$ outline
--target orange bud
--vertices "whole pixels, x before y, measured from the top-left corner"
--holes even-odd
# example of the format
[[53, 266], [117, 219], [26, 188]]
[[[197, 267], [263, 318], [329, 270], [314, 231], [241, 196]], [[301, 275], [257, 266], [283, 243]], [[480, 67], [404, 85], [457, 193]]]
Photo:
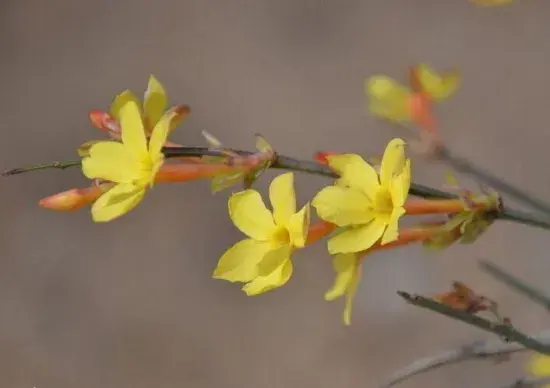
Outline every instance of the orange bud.
[[414, 94], [423, 92], [423, 88], [418, 76], [417, 67], [415, 66], [411, 66], [408, 71], [409, 81], [410, 87]]
[[462, 212], [467, 210], [472, 211], [480, 211], [491, 210], [494, 206], [494, 204], [488, 201], [470, 201], [467, 206], [463, 199], [409, 199], [404, 205], [405, 210], [407, 215], [443, 214], [450, 214]]
[[189, 106], [187, 105], [179, 105], [172, 108], [171, 109], [175, 114], [172, 119], [170, 124], [171, 128], [172, 129], [173, 129], [189, 116], [189, 115], [191, 111]]
[[112, 134], [120, 134], [120, 127], [118, 123], [107, 113], [103, 111], [99, 110], [91, 110], [89, 113], [89, 117], [92, 123], [96, 127], [101, 130], [106, 131]]
[[101, 196], [101, 194], [110, 188], [113, 184], [103, 184], [100, 186], [96, 185], [85, 188], [77, 188], [69, 190], [44, 198], [38, 202], [41, 207], [42, 207], [54, 210], [63, 211], [68, 211], [77, 210], [92, 203]]
[[328, 165], [328, 157], [336, 155], [339, 155], [339, 153], [328, 151], [319, 151], [314, 154], [314, 159], [319, 163], [324, 165]]
[[435, 121], [432, 108], [432, 103], [430, 98], [424, 91], [419, 93], [414, 93], [411, 97], [409, 101], [409, 107], [413, 121], [423, 130], [427, 131], [432, 134], [435, 133]]
[[408, 245], [414, 243], [420, 243], [432, 238], [434, 234], [438, 232], [443, 224], [442, 222], [432, 222], [430, 223], [426, 223], [424, 226], [411, 228], [400, 230], [397, 240], [384, 244], [379, 241], [370, 248], [364, 251], [359, 252], [359, 256], [363, 258], [365, 254], [375, 251], [393, 248], [396, 247]]
[[210, 178], [220, 174], [231, 172], [236, 170], [235, 168], [224, 164], [210, 164], [188, 163], [179, 163], [177, 164], [166, 164], [161, 167], [158, 172], [155, 179], [156, 182], [181, 182], [192, 181], [205, 178]]
[[307, 238], [306, 244], [312, 244], [331, 233], [334, 229], [335, 231], [336, 225], [325, 221], [319, 221], [314, 223], [309, 226]]

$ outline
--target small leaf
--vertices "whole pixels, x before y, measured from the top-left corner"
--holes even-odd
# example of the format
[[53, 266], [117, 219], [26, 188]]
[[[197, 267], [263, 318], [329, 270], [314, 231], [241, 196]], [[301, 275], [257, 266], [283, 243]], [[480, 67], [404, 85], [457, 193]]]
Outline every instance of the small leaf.
[[438, 233], [430, 239], [426, 240], [422, 243], [423, 247], [428, 251], [433, 251], [431, 252], [440, 251], [447, 248], [456, 242], [457, 238], [455, 234], [448, 232], [442, 230], [442, 231]]
[[446, 171], [445, 176], [445, 180], [447, 184], [451, 187], [458, 188], [460, 187], [460, 185], [455, 175], [450, 171]]
[[222, 143], [215, 137], [211, 134], [205, 130], [202, 130], [201, 133], [204, 138], [205, 138], [209, 146], [209, 147], [219, 149], [223, 148], [222, 147]]
[[258, 134], [255, 135], [256, 139], [256, 149], [261, 152], [264, 153], [270, 153], [274, 152], [272, 147], [266, 140], [262, 135]]
[[491, 226], [492, 222], [482, 215], [475, 215], [470, 221], [465, 223], [461, 231], [462, 232], [462, 236], [459, 243], [466, 244], [470, 244], [477, 240], [482, 234], [486, 232], [489, 227]]
[[414, 71], [415, 71], [421, 86], [424, 91], [430, 96], [432, 100], [438, 102], [448, 98], [456, 92], [460, 84], [461, 78], [460, 73], [456, 70], [449, 71], [440, 75], [426, 64], [422, 63], [415, 66]]
[[232, 186], [238, 182], [242, 179], [244, 174], [241, 170], [237, 172], [232, 172], [224, 174], [219, 175], [214, 177], [211, 182], [211, 189], [214, 194], [218, 192], [226, 189]]
[[271, 164], [271, 160], [264, 160], [258, 167], [254, 169], [244, 176], [244, 187], [245, 189], [249, 189], [253, 184], [256, 180], [258, 180], [261, 175], [269, 168]]
[[455, 230], [459, 227], [466, 221], [470, 219], [471, 215], [471, 213], [467, 211], [466, 211], [455, 214], [451, 218], [442, 228], [446, 231], [450, 232]]

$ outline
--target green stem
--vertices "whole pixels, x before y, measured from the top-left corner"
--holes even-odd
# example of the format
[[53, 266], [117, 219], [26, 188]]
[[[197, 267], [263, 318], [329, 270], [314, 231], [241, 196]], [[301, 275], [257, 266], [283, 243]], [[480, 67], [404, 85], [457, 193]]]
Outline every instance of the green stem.
[[486, 171], [483, 170], [467, 160], [452, 154], [449, 149], [442, 147], [438, 150], [438, 156], [455, 170], [462, 173], [471, 175], [489, 186], [499, 192], [504, 193], [517, 200], [522, 202], [543, 213], [550, 216], [550, 205], [517, 188], [516, 187]]
[[409, 303], [416, 306], [427, 309], [446, 316], [463, 322], [499, 336], [510, 342], [515, 342], [535, 351], [546, 355], [550, 355], [550, 345], [543, 344], [530, 336], [521, 332], [508, 324], [493, 322], [482, 317], [458, 310], [444, 304], [437, 302], [432, 299], [426, 298], [419, 295], [412, 295], [406, 292], [398, 291], [398, 295], [405, 299]]
[[[274, 163], [270, 166], [273, 168], [307, 173], [332, 178], [338, 177], [329, 167], [314, 161], [305, 161], [277, 154]], [[510, 221], [540, 228], [550, 230], [550, 220], [541, 219], [531, 214], [525, 213], [505, 207], [504, 207], [494, 215], [498, 219]], [[227, 156], [224, 152], [211, 149], [207, 147], [170, 147], [163, 150], [166, 157], [171, 158], [189, 156]], [[81, 160], [76, 161], [58, 161], [51, 163], [32, 165], [25, 167], [5, 171], [2, 175], [7, 176], [45, 169], [53, 169], [51, 168], [63, 169], [81, 165]], [[413, 183], [410, 189], [410, 195], [426, 198], [443, 199], [457, 198], [457, 195], [422, 185]], [[243, 156], [248, 156], [253, 154], [253, 152], [241, 150], [230, 150], [233, 152]]]
[[21, 168], [17, 168], [8, 170], [2, 173], [3, 176], [9, 176], [38, 170], [49, 169], [64, 169], [72, 167], [81, 165], [81, 161], [80, 160], [76, 161], [65, 161], [67, 162], [58, 161], [50, 163], [32, 165]]

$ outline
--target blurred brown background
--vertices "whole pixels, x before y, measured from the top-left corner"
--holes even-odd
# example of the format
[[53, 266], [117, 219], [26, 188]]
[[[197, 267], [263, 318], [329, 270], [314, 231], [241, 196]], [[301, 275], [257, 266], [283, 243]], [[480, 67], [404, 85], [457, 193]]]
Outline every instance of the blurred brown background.
[[[359, 152], [366, 156], [379, 154], [388, 140], [401, 132], [364, 114], [363, 77], [382, 71], [404, 81], [405, 67], [422, 60], [440, 69], [459, 66], [465, 82], [457, 95], [438, 109], [444, 135], [452, 149], [544, 198], [550, 194], [547, 117], [550, 105], [549, 72], [550, 3], [542, 0], [526, 0], [509, 7], [482, 10], [463, 0], [233, 0], [82, 1], [4, 0], [0, 5], [0, 116], [4, 135], [0, 151], [1, 168], [75, 157], [75, 148], [84, 141], [103, 137], [87, 120], [87, 110], [107, 107], [112, 97], [127, 87], [141, 95], [151, 72], [167, 86], [172, 102], [190, 104], [194, 112], [171, 138], [187, 144], [203, 144], [199, 131], [206, 129], [233, 147], [252, 148], [254, 132], [261, 132], [282, 153], [307, 158], [318, 149]], [[542, 330], [548, 320], [543, 311], [476, 270], [475, 259], [490, 259], [548, 290], [548, 237], [541, 231], [499, 222], [475, 246], [458, 246], [435, 256], [414, 247], [369, 256], [350, 328], [341, 323], [342, 302], [326, 303], [322, 297], [334, 277], [322, 243], [295, 256], [296, 271], [288, 286], [258, 297], [248, 299], [236, 285], [211, 279], [211, 273], [221, 252], [243, 236], [231, 225], [226, 212], [227, 191], [211, 197], [207, 182], [156, 187], [136, 210], [114, 223], [93, 225], [88, 211], [58, 213], [38, 208], [38, 199], [62, 190], [87, 185], [79, 170], [47, 171], [2, 179], [0, 191], [0, 388], [27, 388], [276, 387], [376, 387], [390, 372], [416, 358], [490, 335], [434, 314], [407, 306], [394, 294], [398, 288], [427, 294], [446, 290], [452, 280], [462, 280], [499, 301], [504, 312], [526, 331]], [[411, 379], [402, 387], [495, 387], [522, 376], [526, 354], [500, 366], [487, 362], [465, 363]], [[440, 186], [446, 169], [415, 159], [415, 181]], [[297, 181], [301, 204], [308, 200], [327, 180], [301, 175]], [[265, 189], [272, 173], [257, 186]]]

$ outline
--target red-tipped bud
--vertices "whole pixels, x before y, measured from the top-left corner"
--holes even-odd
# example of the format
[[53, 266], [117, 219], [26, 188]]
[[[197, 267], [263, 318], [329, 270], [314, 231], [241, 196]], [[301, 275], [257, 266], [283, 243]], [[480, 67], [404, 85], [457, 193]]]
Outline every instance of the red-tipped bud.
[[103, 111], [99, 110], [91, 110], [89, 113], [90, 120], [94, 126], [101, 130], [109, 132], [113, 134], [120, 134], [120, 127], [118, 123], [107, 113]]
[[77, 188], [69, 190], [44, 198], [38, 202], [41, 207], [42, 207], [54, 210], [63, 211], [70, 211], [77, 210], [92, 203], [101, 196], [101, 194], [111, 185], [103, 185], [101, 186], [93, 186], [86, 188]]
[[330, 151], [319, 151], [314, 154], [314, 159], [319, 163], [324, 165], [328, 165], [328, 157], [336, 155], [339, 155], [339, 153]]

